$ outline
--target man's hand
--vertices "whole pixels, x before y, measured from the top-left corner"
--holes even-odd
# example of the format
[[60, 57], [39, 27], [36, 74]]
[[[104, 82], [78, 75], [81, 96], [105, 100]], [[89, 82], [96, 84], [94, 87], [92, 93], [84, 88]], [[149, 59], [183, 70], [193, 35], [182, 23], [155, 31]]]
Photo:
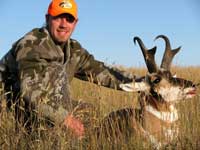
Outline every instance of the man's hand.
[[143, 77], [138, 77], [134, 79], [134, 81], [129, 83], [121, 84], [119, 86], [123, 91], [130, 92], [136, 92], [143, 91], [150, 88], [149, 87], [149, 86], [146, 85], [145, 76], [141, 76]]
[[84, 131], [85, 133], [84, 129], [84, 125], [80, 122], [82, 121], [80, 121], [74, 117], [72, 116], [74, 115], [68, 115], [65, 119], [64, 124], [67, 128], [71, 129], [73, 133], [81, 139], [84, 135]]

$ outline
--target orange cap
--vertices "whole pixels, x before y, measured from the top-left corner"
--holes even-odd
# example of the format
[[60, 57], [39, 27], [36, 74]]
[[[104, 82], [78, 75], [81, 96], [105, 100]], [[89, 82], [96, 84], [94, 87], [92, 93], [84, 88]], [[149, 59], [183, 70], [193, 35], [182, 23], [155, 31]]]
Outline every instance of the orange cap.
[[52, 1], [49, 6], [48, 9], [48, 14], [50, 14], [52, 16], [57, 16], [64, 13], [68, 13], [70, 14], [76, 19], [78, 18], [77, 9], [77, 5], [75, 1], [73, 0], [52, 0]]

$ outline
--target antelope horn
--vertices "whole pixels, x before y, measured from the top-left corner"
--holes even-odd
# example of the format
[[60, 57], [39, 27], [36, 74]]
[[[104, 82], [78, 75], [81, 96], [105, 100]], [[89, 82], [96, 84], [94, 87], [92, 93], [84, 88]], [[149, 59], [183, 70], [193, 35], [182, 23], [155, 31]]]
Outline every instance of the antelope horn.
[[134, 37], [133, 42], [134, 40], [135, 45], [136, 44], [136, 40], [137, 41], [142, 51], [145, 61], [146, 65], [150, 74], [151, 73], [157, 72], [157, 66], [155, 62], [155, 58], [156, 48], [157, 48], [156, 46], [151, 49], [147, 49], [142, 41], [139, 37]]
[[165, 46], [165, 51], [163, 56], [161, 65], [160, 67], [164, 69], [169, 71], [171, 66], [171, 61], [172, 63], [173, 58], [176, 54], [177, 53], [178, 53], [181, 47], [175, 48], [177, 49], [172, 49], [170, 43], [169, 39], [164, 35], [160, 35], [156, 37], [155, 40], [159, 38], [163, 38], [165, 40], [166, 48]]

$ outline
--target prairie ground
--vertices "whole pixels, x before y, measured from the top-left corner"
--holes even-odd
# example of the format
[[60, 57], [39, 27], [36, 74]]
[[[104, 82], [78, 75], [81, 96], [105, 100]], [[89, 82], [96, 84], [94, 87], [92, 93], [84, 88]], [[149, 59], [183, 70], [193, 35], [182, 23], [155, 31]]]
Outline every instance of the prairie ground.
[[[108, 139], [101, 139], [101, 141], [97, 140], [92, 133], [87, 136], [81, 140], [77, 140], [70, 132], [71, 131], [66, 131], [58, 127], [51, 128], [47, 127], [42, 124], [37, 125], [36, 129], [29, 133], [23, 125], [19, 123], [16, 127], [16, 125], [14, 104], [9, 110], [5, 106], [5, 102], [2, 95], [1, 97], [2, 101], [1, 105], [2, 108], [0, 114], [0, 149], [37, 149], [41, 150], [56, 149], [114, 149], [152, 149], [151, 145], [145, 144], [143, 142], [139, 137], [133, 137], [114, 143], [110, 143]], [[115, 90], [99, 86], [92, 83], [87, 82], [74, 79], [71, 87], [72, 95], [73, 99], [80, 101], [87, 102], [93, 104], [97, 108], [98, 118], [94, 118], [97, 120], [100, 120], [108, 114], [113, 111], [117, 110], [121, 108], [130, 107], [138, 107], [137, 97], [139, 93], [129, 93]], [[181, 113], [180, 118], [180, 135], [178, 139], [168, 147], [165, 147], [165, 149], [200, 149], [200, 89], [198, 86], [198, 94], [194, 98], [190, 100], [184, 101], [177, 105], [178, 109]], [[172, 69], [172, 73], [176, 74], [179, 77], [187, 79], [192, 81], [195, 83], [200, 83], [200, 67], [182, 67], [174, 66]], [[128, 71], [141, 76], [146, 74], [146, 70], [142, 68], [127, 68]]]

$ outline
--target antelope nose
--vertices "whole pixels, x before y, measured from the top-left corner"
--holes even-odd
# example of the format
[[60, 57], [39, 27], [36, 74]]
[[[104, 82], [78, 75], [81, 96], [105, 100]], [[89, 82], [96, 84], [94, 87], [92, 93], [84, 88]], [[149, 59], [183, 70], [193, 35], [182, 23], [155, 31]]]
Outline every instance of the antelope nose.
[[194, 84], [192, 87], [193, 87], [194, 91], [197, 91], [197, 85]]

